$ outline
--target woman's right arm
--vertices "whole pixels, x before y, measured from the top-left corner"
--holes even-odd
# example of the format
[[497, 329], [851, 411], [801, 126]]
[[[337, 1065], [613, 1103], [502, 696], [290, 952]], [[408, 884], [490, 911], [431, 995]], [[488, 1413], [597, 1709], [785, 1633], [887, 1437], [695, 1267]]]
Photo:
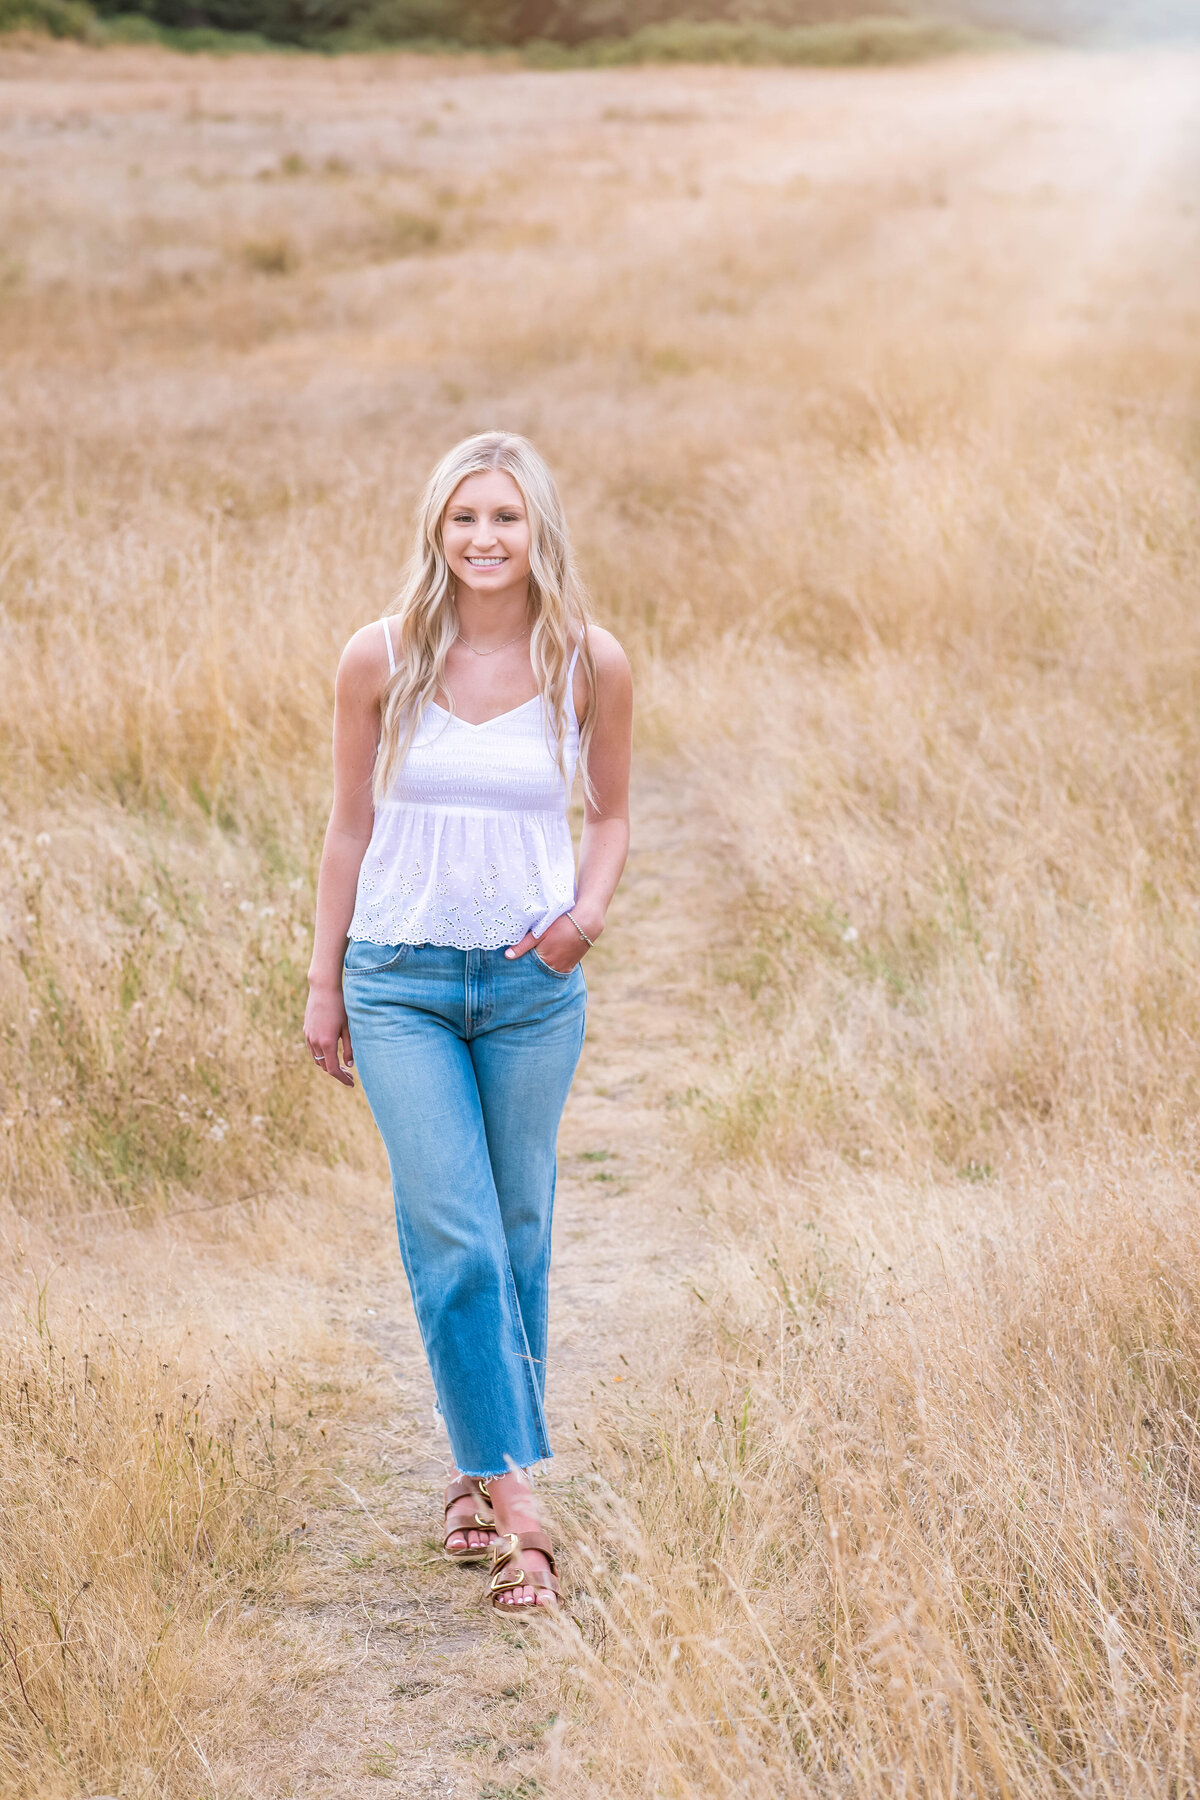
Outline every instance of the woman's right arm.
[[386, 674], [385, 653], [378, 624], [359, 631], [346, 647], [337, 672], [333, 742], [334, 800], [324, 842], [317, 889], [315, 933], [304, 1027], [305, 1038], [318, 1066], [345, 1086], [353, 1086], [353, 1055], [342, 989], [342, 970], [361, 864], [372, 833], [374, 813], [371, 786], [380, 726], [380, 702]]

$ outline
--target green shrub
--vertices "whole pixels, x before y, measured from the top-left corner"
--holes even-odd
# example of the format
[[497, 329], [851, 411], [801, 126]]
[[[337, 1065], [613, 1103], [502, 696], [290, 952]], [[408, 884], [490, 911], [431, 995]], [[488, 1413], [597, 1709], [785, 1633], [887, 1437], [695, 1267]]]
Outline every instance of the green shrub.
[[[461, 0], [137, 0], [129, 11], [127, 0], [99, 0], [99, 10], [116, 21], [139, 16], [148, 18], [160, 32], [159, 41], [181, 49], [255, 49], [276, 43], [318, 49], [372, 47], [420, 38], [451, 40], [464, 37], [468, 21]], [[128, 42], [123, 24], [115, 35]]]
[[257, 33], [228, 31], [206, 26], [175, 28], [162, 25], [143, 13], [120, 13], [101, 21], [99, 31], [100, 41], [109, 44], [155, 44], [181, 52], [223, 55], [270, 52], [279, 54], [294, 50], [297, 46], [284, 42], [271, 40]]
[[420, 42], [446, 46], [456, 38], [462, 8], [445, 4], [447, 0], [367, 0], [367, 4], [354, 7], [350, 28], [355, 38], [379, 44]]
[[105, 20], [102, 28], [104, 41], [108, 43], [137, 45], [162, 43], [163, 39], [162, 31], [151, 19], [140, 13], [123, 13]]
[[353, 10], [353, 0], [272, 0], [144, 0], [135, 8], [178, 37], [163, 36], [181, 48], [222, 48], [225, 34], [288, 42], [316, 41], [325, 33], [345, 25]]
[[909, 61], [995, 44], [996, 38], [970, 27], [933, 20], [870, 17], [852, 21], [785, 28], [766, 25], [680, 19], [644, 27], [628, 38], [596, 40], [571, 49], [543, 40], [527, 47], [526, 58], [535, 66], [612, 66], [649, 63], [702, 63], [835, 66], [881, 64]]
[[83, 0], [0, 0], [0, 34], [24, 29], [38, 31], [59, 39], [73, 38], [85, 41], [96, 41], [99, 35], [97, 19], [92, 7]]

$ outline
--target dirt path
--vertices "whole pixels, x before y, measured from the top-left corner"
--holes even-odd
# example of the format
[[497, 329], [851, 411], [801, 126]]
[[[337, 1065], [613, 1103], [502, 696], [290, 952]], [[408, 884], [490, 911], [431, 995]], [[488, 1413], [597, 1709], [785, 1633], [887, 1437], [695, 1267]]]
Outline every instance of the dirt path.
[[[373, 1242], [362, 1261], [336, 1270], [331, 1322], [356, 1338], [386, 1372], [393, 1398], [342, 1424], [339, 1461], [308, 1523], [290, 1594], [261, 1619], [279, 1681], [311, 1685], [304, 1728], [282, 1740], [266, 1737], [242, 1777], [253, 1794], [360, 1795], [364, 1776], [374, 1776], [407, 1795], [502, 1796], [531, 1792], [520, 1777], [541, 1758], [549, 1724], [524, 1632], [481, 1613], [482, 1572], [452, 1568], [439, 1559], [437, 1495], [449, 1457], [395, 1250]], [[703, 948], [684, 880], [697, 877], [694, 847], [682, 853], [679, 789], [660, 777], [642, 780], [635, 799], [635, 848], [610, 930], [592, 965], [588, 1045], [564, 1121], [556, 1218], [549, 1411], [557, 1454], [542, 1484], [549, 1496], [590, 1467], [579, 1429], [599, 1384], [637, 1380], [673, 1328], [700, 1245], [698, 1221], [665, 1166], [672, 1104], [694, 1082], [693, 959]], [[375, 1183], [374, 1206], [386, 1224], [390, 1201]]]

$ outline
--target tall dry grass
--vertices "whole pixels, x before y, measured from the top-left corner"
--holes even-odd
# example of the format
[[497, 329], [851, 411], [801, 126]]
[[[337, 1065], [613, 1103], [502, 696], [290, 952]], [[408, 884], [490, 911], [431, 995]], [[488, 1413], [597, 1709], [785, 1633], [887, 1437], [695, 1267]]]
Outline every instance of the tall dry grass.
[[595, 1496], [577, 1517], [578, 1548], [596, 1583], [574, 1676], [592, 1708], [579, 1750], [603, 1720], [604, 1763], [562, 1791], [711, 1795], [1188, 1794], [1200, 1778], [1194, 1710], [1200, 1595], [1195, 1519], [1200, 1283], [1195, 1244], [1197, 928], [1197, 362], [1173, 330], [1188, 315], [1161, 198], [1148, 231], [1115, 201], [1097, 241], [992, 342], [999, 367], [956, 359], [950, 381], [934, 337], [868, 398], [875, 420], [775, 462], [758, 456], [708, 484], [696, 534], [745, 597], [715, 646], [676, 659], [661, 688], [715, 833], [713, 1010], [724, 1073], [692, 1096], [691, 1167], [719, 1245], [696, 1336], [674, 1382], [609, 1413]]
[[106, 1786], [136, 1792], [170, 1783], [181, 1791], [212, 1791], [213, 1734], [206, 1714], [219, 1707], [229, 1680], [230, 1649], [249, 1590], [271, 1581], [286, 1550], [303, 1439], [279, 1414], [276, 1377], [201, 1365], [185, 1343], [168, 1348], [82, 1314], [66, 1343], [56, 1343], [44, 1292], [31, 1315], [6, 1323], [0, 1372], [0, 1503], [5, 1521], [0, 1609], [0, 1771], [6, 1792], [64, 1795]]
[[[627, 638], [639, 669], [643, 754], [675, 771], [693, 814], [694, 862], [675, 871], [672, 904], [701, 913], [713, 948], [694, 985], [704, 1047], [678, 1153], [717, 1250], [678, 1369], [599, 1417], [592, 1440], [602, 1480], [571, 1519], [585, 1575], [582, 1648], [533, 1662], [561, 1717], [535, 1779], [566, 1794], [1182, 1795], [1196, 1784], [1193, 1707], [1197, 1596], [1191, 1462], [1200, 1358], [1193, 1210], [1196, 684], [1195, 62], [1185, 59], [1026, 59], [860, 78], [704, 71], [541, 76], [365, 63], [187, 66], [144, 52], [18, 57], [5, 115], [3, 590], [4, 1040], [0, 1055], [12, 1283], [25, 1308], [6, 1329], [3, 1392], [12, 1497], [0, 1524], [6, 1635], [0, 1774], [21, 1795], [136, 1771], [137, 1792], [192, 1793], [213, 1743], [236, 1744], [249, 1640], [222, 1603], [227, 1585], [278, 1580], [281, 1513], [261, 1514], [253, 1405], [211, 1399], [186, 1420], [169, 1308], [121, 1324], [119, 1246], [93, 1336], [64, 1356], [26, 1291], [30, 1230], [85, 1264], [84, 1214], [150, 1220], [373, 1158], [366, 1120], [313, 1092], [296, 1029], [325, 784], [331, 672], [338, 646], [392, 591], [410, 502], [434, 446], [497, 419], [534, 432], [561, 470], [600, 614]], [[94, 1510], [69, 1460], [131, 1474]], [[122, 1674], [101, 1702], [94, 1673], [107, 1643]], [[171, 1607], [157, 1688], [143, 1675]], [[260, 1393], [248, 1345], [232, 1372]]]
[[[578, 1674], [601, 1705], [610, 1744], [603, 1781], [663, 1794], [1186, 1794], [1196, 1785], [1197, 1395], [1200, 1390], [1200, 1274], [1195, 1245], [1197, 885], [1195, 855], [1196, 495], [1186, 439], [1155, 456], [1120, 429], [1077, 451], [1052, 500], [1009, 512], [1008, 455], [990, 461], [986, 534], [913, 449], [895, 444], [874, 460], [889, 577], [857, 587], [861, 647], [831, 663], [803, 650], [743, 643], [741, 668], [691, 673], [679, 696], [690, 711], [703, 694], [724, 723], [694, 755], [728, 863], [718, 957], [725, 1075], [694, 1099], [693, 1166], [722, 1251], [703, 1300], [708, 1362], [610, 1422], [602, 1468], [608, 1500], [579, 1522], [583, 1550], [601, 1544], [592, 1653]], [[916, 575], [898, 603], [896, 575], [933, 516], [939, 520], [936, 581]], [[1047, 446], [1018, 445], [1026, 480]], [[1119, 522], [1095, 497], [1120, 494]]]

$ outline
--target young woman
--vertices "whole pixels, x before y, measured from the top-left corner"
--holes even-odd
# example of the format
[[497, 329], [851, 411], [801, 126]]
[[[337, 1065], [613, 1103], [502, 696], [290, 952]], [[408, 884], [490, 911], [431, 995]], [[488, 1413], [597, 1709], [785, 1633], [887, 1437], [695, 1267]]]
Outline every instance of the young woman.
[[[389, 1155], [401, 1252], [457, 1470], [445, 1493], [446, 1553], [455, 1562], [492, 1561], [491, 1601], [499, 1609], [556, 1607], [557, 1570], [526, 1471], [551, 1453], [543, 1407], [551, 1224], [558, 1124], [582, 1045], [586, 997], [581, 961], [600, 933], [627, 856], [632, 693], [628, 663], [616, 640], [589, 621], [554, 481], [538, 453], [521, 437], [488, 432], [463, 442], [440, 461], [427, 484], [407, 580], [393, 613], [353, 636], [338, 667], [334, 735], [334, 799], [320, 871], [305, 1037], [317, 1066], [348, 1087], [356, 1066]], [[577, 764], [582, 767], [586, 808], [577, 878], [566, 810]]]

